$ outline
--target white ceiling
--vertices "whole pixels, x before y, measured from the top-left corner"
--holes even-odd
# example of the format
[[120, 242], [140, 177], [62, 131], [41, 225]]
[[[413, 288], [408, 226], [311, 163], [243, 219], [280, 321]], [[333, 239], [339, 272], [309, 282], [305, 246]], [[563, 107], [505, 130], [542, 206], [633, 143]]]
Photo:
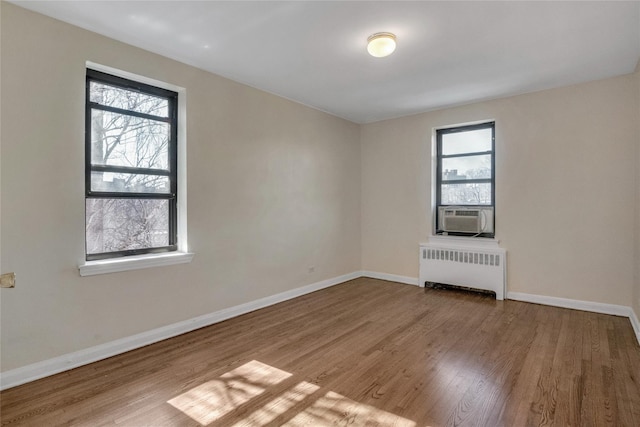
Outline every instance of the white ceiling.
[[[293, 1], [287, 2], [265, 1], [12, 1], [18, 5], [174, 59], [359, 123], [366, 123], [456, 105], [589, 81], [633, 72], [640, 57], [640, 2], [509, 2]], [[396, 52], [387, 58], [372, 58], [366, 52], [366, 39], [370, 34], [383, 31], [396, 33], [398, 45]]]

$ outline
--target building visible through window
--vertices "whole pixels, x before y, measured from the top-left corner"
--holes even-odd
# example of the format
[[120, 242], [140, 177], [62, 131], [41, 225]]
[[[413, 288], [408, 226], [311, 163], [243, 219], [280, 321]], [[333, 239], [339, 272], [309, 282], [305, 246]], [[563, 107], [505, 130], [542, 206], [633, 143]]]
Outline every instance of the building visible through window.
[[164, 89], [88, 69], [86, 79], [85, 160], [86, 214], [85, 220], [86, 238], [86, 260], [177, 250], [177, 93]]

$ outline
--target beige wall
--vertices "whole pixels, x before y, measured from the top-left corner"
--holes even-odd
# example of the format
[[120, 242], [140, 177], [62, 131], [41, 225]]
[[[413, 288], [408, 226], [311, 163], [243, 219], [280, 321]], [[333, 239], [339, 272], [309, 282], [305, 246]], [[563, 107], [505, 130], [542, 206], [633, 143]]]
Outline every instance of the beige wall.
[[[509, 251], [509, 291], [627, 305], [633, 296], [636, 312], [640, 317], [640, 139], [639, 123], [640, 74], [627, 76], [359, 126], [202, 71], [1, 2], [1, 85], [1, 207], [0, 248], [2, 272], [17, 272], [17, 288], [0, 292], [0, 371], [12, 369], [351, 272], [362, 270], [414, 277], [418, 275], [417, 246], [431, 232], [431, 134], [436, 127], [481, 120], [497, 120], [497, 237]], [[84, 221], [84, 73], [87, 60], [181, 86], [187, 90], [189, 244], [196, 257], [191, 264], [80, 278], [76, 267], [83, 257]]]
[[[17, 273], [17, 288], [1, 290], [1, 371], [12, 369], [348, 273], [360, 270], [360, 157], [359, 126], [352, 123], [8, 4], [3, 2], [1, 23], [2, 199], [1, 247], [3, 272]], [[197, 255], [191, 264], [80, 278], [77, 267], [84, 255], [84, 77], [86, 60], [187, 88], [188, 179], [188, 216], [190, 249]]]
[[508, 291], [630, 306], [634, 276], [634, 195], [638, 190], [636, 178], [638, 131], [636, 124], [638, 116], [636, 81], [632, 74], [622, 77], [469, 105], [366, 125], [362, 127], [362, 269], [411, 277], [418, 277], [418, 246], [431, 232], [431, 141], [433, 128], [495, 118], [496, 124], [496, 237], [508, 252]]
[[636, 81], [636, 90], [638, 95], [636, 107], [636, 122], [639, 129], [636, 144], [637, 161], [636, 164], [636, 187], [635, 191], [636, 201], [636, 227], [635, 248], [636, 252], [635, 271], [635, 283], [633, 303], [633, 307], [637, 318], [640, 319], [640, 61], [636, 69], [635, 77]]

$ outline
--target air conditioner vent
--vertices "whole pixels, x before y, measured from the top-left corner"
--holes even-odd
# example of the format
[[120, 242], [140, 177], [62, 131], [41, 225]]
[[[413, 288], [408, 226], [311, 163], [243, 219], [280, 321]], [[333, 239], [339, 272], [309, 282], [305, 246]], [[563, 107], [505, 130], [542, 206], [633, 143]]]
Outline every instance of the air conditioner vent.
[[443, 231], [452, 232], [459, 232], [478, 233], [482, 232], [481, 217], [481, 213], [479, 209], [463, 208], [461, 209], [445, 209], [443, 217]]
[[459, 210], [455, 211], [455, 216], [464, 216], [475, 217], [479, 216], [480, 212], [479, 210]]

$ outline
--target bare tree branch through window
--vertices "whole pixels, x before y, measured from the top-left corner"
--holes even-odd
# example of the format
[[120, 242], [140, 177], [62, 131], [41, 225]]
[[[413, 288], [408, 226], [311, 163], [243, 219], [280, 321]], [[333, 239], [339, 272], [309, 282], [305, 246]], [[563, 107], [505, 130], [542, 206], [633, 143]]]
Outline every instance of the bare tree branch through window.
[[93, 71], [87, 70], [87, 112], [90, 129], [87, 129], [87, 148], [90, 152], [87, 165], [86, 238], [87, 259], [137, 253], [156, 248], [171, 248], [175, 246], [176, 184], [175, 157], [177, 153], [175, 137], [176, 133], [175, 106], [177, 94]]

